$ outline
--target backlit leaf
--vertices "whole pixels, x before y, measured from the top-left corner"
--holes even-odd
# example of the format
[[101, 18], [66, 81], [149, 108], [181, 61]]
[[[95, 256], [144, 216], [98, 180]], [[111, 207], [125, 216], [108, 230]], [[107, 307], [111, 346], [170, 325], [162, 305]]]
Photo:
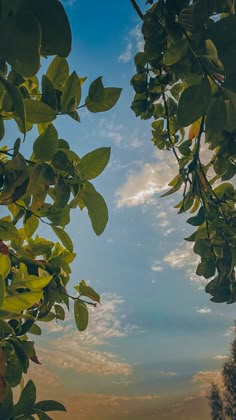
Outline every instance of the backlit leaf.
[[37, 124], [49, 122], [53, 121], [56, 117], [56, 111], [49, 106], [48, 105], [36, 100], [30, 99], [25, 99], [24, 104], [25, 102], [26, 116], [28, 121]]
[[88, 314], [88, 310], [86, 304], [77, 299], [77, 300], [74, 301], [74, 316], [76, 324], [77, 327], [79, 331], [84, 331], [87, 327], [88, 323], [88, 319], [89, 315]]
[[83, 157], [81, 159], [78, 164], [78, 168], [83, 178], [87, 179], [88, 180], [95, 178], [102, 172], [108, 163], [109, 162], [110, 154], [111, 149], [108, 147], [104, 147], [95, 150], [87, 154]]

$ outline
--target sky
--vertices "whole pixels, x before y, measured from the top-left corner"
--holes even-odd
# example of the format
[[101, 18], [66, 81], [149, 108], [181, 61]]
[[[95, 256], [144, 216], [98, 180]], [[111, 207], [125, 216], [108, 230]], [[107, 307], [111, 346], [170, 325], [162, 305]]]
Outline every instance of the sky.
[[[105, 171], [94, 183], [97, 189], [105, 197], [109, 210], [109, 223], [103, 235], [98, 237], [94, 234], [86, 211], [75, 211], [67, 231], [72, 237], [77, 255], [72, 267], [70, 291], [83, 278], [101, 294], [101, 306], [91, 310], [89, 328], [81, 334], [75, 328], [72, 317], [68, 315], [65, 322], [52, 323], [43, 325], [43, 335], [36, 339], [41, 366], [32, 366], [29, 371], [39, 388], [39, 397], [56, 399], [65, 403], [69, 414], [56, 414], [54, 419], [118, 419], [210, 419], [206, 396], [210, 382], [219, 379], [219, 371], [229, 351], [235, 310], [234, 306], [211, 303], [204, 289], [205, 281], [194, 274], [198, 259], [184, 239], [192, 231], [185, 223], [186, 216], [178, 216], [173, 208], [179, 197], [160, 198], [168, 183], [176, 175], [176, 166], [172, 156], [155, 148], [151, 141], [151, 121], [139, 121], [130, 108], [133, 92], [129, 81], [134, 73], [133, 56], [142, 46], [139, 20], [129, 1], [102, 0], [98, 1], [69, 0], [64, 2], [72, 26], [73, 46], [69, 60], [71, 71], [75, 69], [80, 76], [88, 76], [82, 90], [85, 98], [90, 82], [102, 75], [105, 86], [123, 87], [121, 97], [116, 107], [107, 113], [92, 114], [85, 110], [80, 112], [81, 124], [62, 116], [56, 124], [60, 137], [66, 139], [80, 156], [98, 147], [111, 146], [111, 160]], [[25, 147], [27, 152], [32, 146], [33, 133], [29, 133]], [[53, 239], [51, 232], [46, 234]]]

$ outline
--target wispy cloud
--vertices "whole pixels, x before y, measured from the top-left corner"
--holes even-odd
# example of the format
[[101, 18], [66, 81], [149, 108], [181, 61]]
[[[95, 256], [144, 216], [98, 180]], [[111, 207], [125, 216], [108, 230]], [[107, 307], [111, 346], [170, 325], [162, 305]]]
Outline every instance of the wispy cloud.
[[228, 327], [224, 335], [225, 336], [230, 336], [235, 333], [235, 326], [231, 326], [229, 327]]
[[132, 42], [128, 42], [128, 44], [127, 44], [124, 52], [119, 56], [118, 61], [125, 63], [129, 62], [129, 60], [130, 62], [133, 56], [132, 51], [133, 47]]
[[[126, 336], [140, 331], [137, 327], [126, 324], [124, 326], [124, 315], [119, 314], [118, 310], [124, 304], [124, 300], [119, 296], [108, 294], [102, 295], [102, 304], [95, 309], [91, 308], [89, 325], [86, 331], [82, 333], [76, 332], [70, 324], [60, 333], [60, 337], [53, 338], [53, 333], [58, 331], [51, 329], [49, 331], [51, 339], [48, 340], [47, 350], [43, 348], [39, 349], [39, 358], [48, 365], [63, 369], [72, 369], [76, 372], [83, 374], [129, 376], [132, 371], [132, 367], [124, 361], [120, 360], [117, 355], [112, 353], [98, 350], [97, 346], [108, 344], [110, 339], [115, 337], [117, 338]], [[68, 342], [69, 344], [69, 353], [68, 350]]]
[[204, 277], [195, 275], [196, 265], [200, 262], [200, 258], [193, 252], [192, 248], [192, 244], [188, 242], [181, 246], [177, 248], [164, 257], [164, 262], [173, 268], [185, 269], [185, 276], [198, 287], [201, 289], [204, 288], [208, 281]]
[[129, 62], [138, 51], [142, 51], [144, 46], [143, 38], [142, 35], [141, 30], [141, 26], [142, 25], [138, 24], [130, 31], [128, 35], [126, 40], [127, 44], [126, 45], [123, 54], [122, 52], [118, 58], [118, 61], [125, 63]]
[[160, 375], [164, 377], [174, 377], [178, 375], [178, 372], [171, 371], [167, 371], [163, 370], [159, 372]]
[[196, 311], [197, 313], [204, 314], [208, 314], [212, 312], [210, 308], [206, 307], [202, 308], [198, 308]]
[[123, 132], [124, 128], [123, 125], [115, 123], [114, 119], [110, 121], [106, 121], [106, 120], [102, 118], [99, 123], [99, 135], [104, 138], [110, 139], [117, 145], [118, 145], [122, 142], [123, 138]]
[[216, 360], [221, 360], [219, 361], [224, 360], [228, 359], [228, 356], [227, 355], [223, 355], [219, 354], [220, 355], [217, 355], [213, 358]]

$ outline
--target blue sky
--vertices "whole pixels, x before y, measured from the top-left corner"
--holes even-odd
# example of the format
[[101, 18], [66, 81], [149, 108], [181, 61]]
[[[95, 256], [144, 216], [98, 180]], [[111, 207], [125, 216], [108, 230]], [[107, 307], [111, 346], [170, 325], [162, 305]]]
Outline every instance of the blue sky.
[[[184, 217], [177, 214], [172, 208], [178, 197], [167, 199], [159, 197], [175, 174], [175, 163], [171, 156], [156, 150], [150, 140], [151, 134], [150, 121], [139, 121], [130, 109], [133, 92], [129, 84], [134, 70], [132, 59], [135, 52], [142, 46], [139, 21], [128, 1], [65, 1], [73, 32], [73, 48], [69, 61], [71, 70], [75, 69], [79, 75], [88, 77], [84, 90], [85, 97], [89, 84], [98, 76], [103, 75], [104, 85], [122, 87], [123, 91], [119, 102], [115, 108], [107, 113], [94, 115], [82, 110], [80, 124], [63, 117], [56, 123], [60, 136], [70, 142], [72, 148], [81, 156], [93, 149], [104, 146], [112, 146], [111, 164], [95, 182], [96, 187], [104, 196], [108, 204], [110, 216], [107, 228], [102, 237], [95, 237], [86, 212], [75, 211], [68, 230], [74, 242], [77, 257], [73, 265], [70, 289], [82, 279], [88, 280], [95, 289], [102, 294], [102, 306], [91, 312], [91, 322], [86, 333], [77, 333], [69, 316], [65, 324], [44, 326], [45, 336], [38, 339], [39, 353], [43, 365], [32, 368], [31, 373], [41, 388], [42, 396], [57, 398], [66, 402], [69, 410], [69, 416], [57, 416], [58, 419], [151, 418], [195, 419], [208, 417], [204, 394], [207, 384], [218, 375], [217, 371], [229, 349], [235, 308], [231, 306], [212, 304], [203, 289], [203, 279], [197, 279], [193, 272], [197, 261], [184, 239], [191, 230], [185, 226]], [[29, 133], [27, 151], [33, 137]]]

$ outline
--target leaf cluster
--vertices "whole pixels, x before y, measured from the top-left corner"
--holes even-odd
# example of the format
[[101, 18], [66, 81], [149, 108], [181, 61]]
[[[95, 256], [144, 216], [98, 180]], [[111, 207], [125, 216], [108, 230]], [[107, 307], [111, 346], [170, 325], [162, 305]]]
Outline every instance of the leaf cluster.
[[[235, 278], [236, 223], [235, 202], [236, 197], [234, 185], [230, 181], [236, 173], [236, 151], [235, 147], [236, 123], [236, 82], [234, 65], [235, 59], [235, 32], [236, 16], [232, 0], [207, 1], [201, 0], [190, 1], [160, 0], [145, 2], [152, 5], [143, 16], [142, 32], [144, 41], [144, 50], [135, 56], [136, 73], [131, 80], [135, 95], [131, 107], [137, 116], [143, 119], [153, 118], [152, 127], [152, 140], [156, 148], [174, 153], [177, 164], [177, 173], [174, 179], [169, 183], [170, 189], [164, 196], [177, 192], [182, 193], [183, 199], [175, 206], [179, 213], [191, 212], [191, 216], [186, 222], [198, 229], [187, 240], [193, 242], [193, 250], [202, 259], [196, 270], [197, 275], [210, 279], [205, 291], [211, 294], [211, 301], [232, 303], [236, 301]], [[206, 155], [210, 157], [206, 163]]]
[[[57, 0], [29, 0], [11, 1], [0, 0], [0, 140], [5, 141], [5, 126], [10, 119], [15, 121], [19, 134], [12, 147], [4, 145], [0, 147], [0, 206], [5, 209], [6, 216], [0, 219], [0, 418], [9, 419], [50, 419], [46, 411], [65, 411], [64, 405], [53, 401], [36, 402], [36, 391], [34, 383], [30, 380], [23, 388], [18, 403], [13, 403], [12, 388], [22, 385], [23, 375], [27, 373], [30, 363], [40, 363], [30, 335], [41, 335], [40, 323], [45, 322], [63, 322], [72, 300], [74, 307], [75, 327], [81, 332], [87, 328], [89, 316], [88, 306], [96, 307], [100, 300], [99, 294], [83, 280], [75, 287], [76, 295], [71, 297], [67, 291], [71, 270], [70, 265], [76, 256], [73, 250], [73, 243], [65, 228], [70, 222], [71, 212], [76, 209], [87, 210], [95, 235], [102, 234], [108, 221], [108, 210], [104, 199], [90, 181], [102, 173], [110, 160], [110, 147], [100, 147], [81, 157], [70, 146], [70, 140], [61, 139], [55, 125], [56, 119], [66, 115], [80, 123], [79, 108], [86, 107], [89, 112], [96, 113], [110, 110], [119, 99], [121, 89], [104, 87], [101, 76], [91, 83], [84, 104], [80, 105], [82, 94], [82, 86], [86, 80], [74, 71], [70, 72], [67, 57], [71, 49], [71, 31], [69, 22], [62, 3]], [[39, 131], [33, 143], [31, 156], [24, 156], [22, 144], [29, 139], [27, 133], [34, 127]], [[54, 55], [45, 74], [39, 80], [38, 75], [41, 58]], [[43, 223], [58, 242], [37, 235], [37, 231]]]

